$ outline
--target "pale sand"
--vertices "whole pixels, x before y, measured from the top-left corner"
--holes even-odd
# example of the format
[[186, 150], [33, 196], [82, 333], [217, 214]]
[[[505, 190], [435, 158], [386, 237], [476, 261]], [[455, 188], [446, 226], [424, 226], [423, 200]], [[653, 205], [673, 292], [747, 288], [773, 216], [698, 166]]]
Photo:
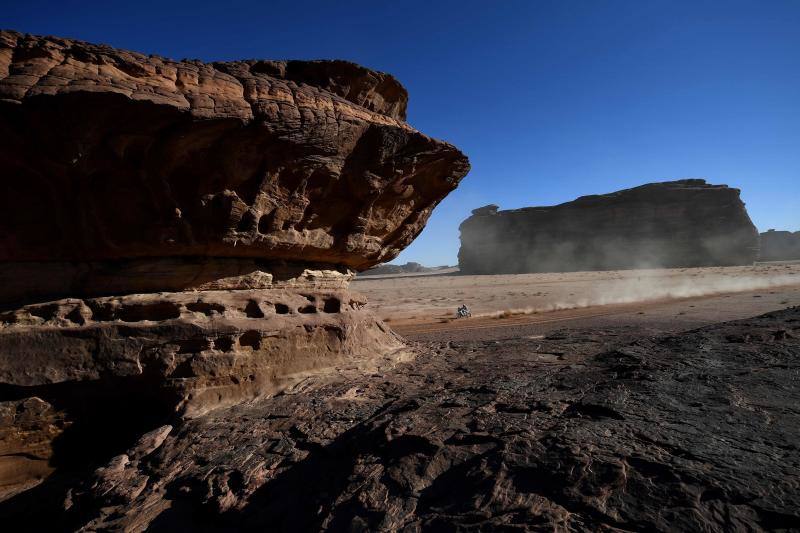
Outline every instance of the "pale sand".
[[[655, 310], [674, 322], [690, 326], [717, 320], [742, 318], [771, 310], [800, 304], [800, 262], [758, 264], [754, 266], [647, 270], [475, 276], [454, 274], [405, 277], [357, 278], [351, 288], [367, 295], [371, 309], [402, 334], [420, 334], [428, 331], [449, 329], [454, 334], [458, 330], [512, 326], [516, 324], [538, 324], [564, 322], [614, 314], [618, 323], [635, 314], [634, 321], [641, 321], [642, 309]], [[457, 307], [463, 303], [469, 306], [475, 319], [452, 321]]]

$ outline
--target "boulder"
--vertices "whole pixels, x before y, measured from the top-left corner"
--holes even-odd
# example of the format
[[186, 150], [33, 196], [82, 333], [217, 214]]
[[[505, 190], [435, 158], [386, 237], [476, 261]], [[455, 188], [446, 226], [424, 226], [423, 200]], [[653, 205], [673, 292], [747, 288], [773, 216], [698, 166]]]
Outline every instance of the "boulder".
[[603, 195], [584, 196], [570, 202], [550, 207], [537, 207], [500, 211], [493, 205], [477, 209], [461, 225], [461, 247], [459, 253], [459, 266], [462, 273], [481, 274], [624, 269], [640, 268], [720, 266], [752, 264], [758, 255], [758, 235], [739, 197], [739, 190], [723, 185], [712, 185], [699, 178], [651, 184]]
[[[242, 61], [206, 64], [199, 61], [175, 61], [78, 41], [0, 32], [0, 154], [0, 259], [3, 277], [47, 278], [52, 270], [62, 270], [58, 285], [65, 289], [28, 297], [102, 295], [96, 275], [105, 276], [109, 269], [156, 268], [160, 259], [239, 259], [243, 269], [273, 262], [319, 263], [360, 270], [391, 260], [419, 234], [436, 204], [455, 187], [469, 169], [467, 158], [452, 145], [429, 138], [404, 122], [407, 92], [393, 77], [342, 61]], [[25, 301], [25, 295], [7, 294], [2, 286], [0, 300]], [[186, 279], [163, 286], [165, 290], [181, 289]]]

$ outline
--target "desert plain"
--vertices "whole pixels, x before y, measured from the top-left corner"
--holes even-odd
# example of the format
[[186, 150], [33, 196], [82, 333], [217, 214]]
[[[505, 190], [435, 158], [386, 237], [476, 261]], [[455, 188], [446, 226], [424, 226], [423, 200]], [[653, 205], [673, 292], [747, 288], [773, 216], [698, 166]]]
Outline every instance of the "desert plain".
[[[640, 327], [662, 332], [676, 332], [719, 322], [741, 319], [800, 304], [800, 261], [756, 263], [749, 266], [493, 275], [459, 275], [457, 268], [426, 274], [392, 275], [361, 277], [354, 280], [353, 288], [367, 296], [370, 308], [397, 332], [412, 340], [500, 339], [541, 334], [566, 327], [586, 329], [611, 326]], [[460, 304], [466, 304], [472, 312], [472, 318], [455, 319], [455, 311]]]

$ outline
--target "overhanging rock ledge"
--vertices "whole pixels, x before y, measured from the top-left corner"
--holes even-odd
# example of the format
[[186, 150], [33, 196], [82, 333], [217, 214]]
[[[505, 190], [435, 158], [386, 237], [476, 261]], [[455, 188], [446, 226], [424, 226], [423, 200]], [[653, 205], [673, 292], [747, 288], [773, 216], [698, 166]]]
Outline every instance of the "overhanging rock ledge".
[[102, 408], [136, 401], [135, 418], [145, 412], [190, 416], [280, 390], [314, 375], [343, 367], [371, 368], [404, 349], [403, 342], [365, 308], [365, 299], [347, 288], [353, 273], [392, 259], [420, 233], [433, 209], [470, 170], [467, 158], [450, 144], [426, 136], [405, 123], [407, 92], [392, 76], [343, 61], [240, 61], [220, 63], [172, 60], [74, 40], [1, 31], [0, 38], [0, 288], [0, 406], [5, 414], [0, 429], [0, 497], [25, 488], [53, 464], [48, 442], [87, 430], [86, 416], [103, 422]]

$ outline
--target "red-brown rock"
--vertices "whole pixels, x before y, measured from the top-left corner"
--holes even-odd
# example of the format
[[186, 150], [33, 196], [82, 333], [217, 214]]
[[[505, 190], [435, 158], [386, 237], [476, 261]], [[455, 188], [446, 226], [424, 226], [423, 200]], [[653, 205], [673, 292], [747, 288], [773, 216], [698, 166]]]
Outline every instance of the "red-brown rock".
[[[31, 488], [51, 473], [88, 463], [139, 436], [141, 429], [202, 415], [214, 409], [300, 387], [312, 376], [321, 384], [330, 376], [390, 366], [410, 353], [403, 342], [365, 308], [365, 299], [347, 289], [354, 272], [394, 258], [423, 228], [434, 206], [455, 187], [470, 168], [466, 157], [454, 147], [421, 134], [405, 122], [407, 92], [393, 77], [342, 61], [246, 61], [207, 64], [197, 61], [175, 61], [78, 41], [2, 31], [0, 39], [0, 269], [0, 500]], [[128, 453], [103, 471], [113, 480], [135, 456]], [[136, 477], [125, 495], [135, 497], [147, 478]]]
[[[359, 270], [393, 259], [421, 230], [435, 205], [456, 186], [469, 169], [467, 158], [452, 145], [426, 137], [404, 122], [407, 92], [393, 77], [342, 61], [249, 61], [207, 64], [197, 61], [177, 61], [66, 39], [34, 36], [5, 31], [0, 34], [0, 158], [0, 262], [82, 263], [93, 272], [125, 261], [164, 258], [234, 258], [328, 264]], [[77, 274], [61, 296], [94, 292], [93, 280]]]

